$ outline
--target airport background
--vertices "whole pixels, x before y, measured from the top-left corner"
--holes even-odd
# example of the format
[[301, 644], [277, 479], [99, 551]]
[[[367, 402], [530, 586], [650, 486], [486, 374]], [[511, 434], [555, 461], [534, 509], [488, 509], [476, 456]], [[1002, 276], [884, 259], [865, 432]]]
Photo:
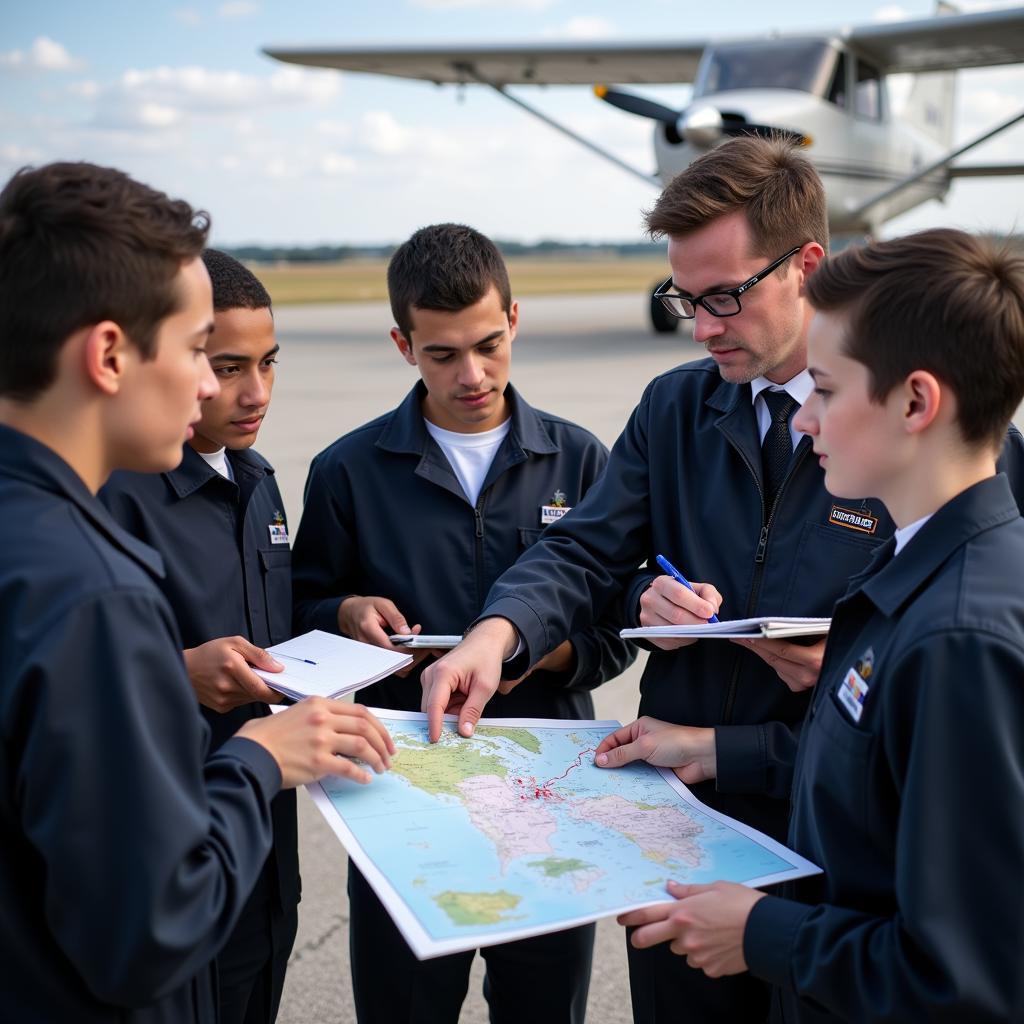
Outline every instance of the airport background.
[[[0, 178], [22, 166], [57, 159], [85, 159], [115, 166], [213, 213], [215, 245], [395, 244], [422, 224], [457, 219], [504, 240], [642, 243], [641, 214], [657, 193], [591, 155], [482, 88], [439, 90], [429, 84], [287, 67], [262, 56], [263, 46], [523, 41], [703, 40], [743, 33], [790, 32], [930, 15], [931, 0], [856, 0], [812, 10], [795, 0], [726, 0], [714, 5], [642, 0], [624, 6], [611, 0], [384, 0], [372, 3], [305, 0], [300, 6], [253, 0], [159, 0], [129, 8], [114, 0], [40, 0], [0, 5]], [[647, 326], [647, 289], [664, 274], [657, 261], [638, 258], [616, 266], [600, 260], [557, 269], [550, 261], [530, 271], [537, 283], [524, 288], [520, 337], [514, 348], [513, 380], [533, 404], [581, 422], [610, 445], [648, 381], [660, 371], [701, 354], [684, 333], [655, 336]], [[277, 306], [277, 330], [283, 346], [274, 403], [257, 447], [275, 464], [293, 530], [299, 522], [303, 484], [310, 458], [337, 436], [397, 404], [416, 378], [386, 337], [392, 318], [381, 296], [380, 264], [346, 263], [354, 293], [332, 295], [334, 267], [306, 268], [306, 304]], [[304, 793], [299, 796], [304, 898], [280, 1024], [347, 1024], [354, 1019], [348, 987], [345, 856]], [[1009, 234], [1024, 226], [1024, 191], [1015, 179], [955, 182], [947, 204], [930, 203], [885, 226], [888, 236], [938, 224]], [[523, 96], [643, 169], [652, 166], [651, 124], [600, 104], [585, 88], [553, 88]], [[1024, 69], [1013, 67], [961, 73], [955, 137], [961, 142], [1024, 107]], [[601, 923], [588, 1018], [598, 1024], [624, 1024], [631, 1019], [622, 932], [611, 920]], [[599, 716], [627, 721], [636, 713], [640, 664], [596, 693]], [[1021, 125], [969, 157], [987, 163], [1020, 160], [1024, 147]], [[485, 1022], [478, 961], [463, 1019], [470, 1024]], [[685, 104], [690, 89], [683, 85], [636, 90], [678, 108]], [[965, 12], [1014, 3], [962, 0]], [[345, 305], [307, 304], [315, 297], [355, 299]], [[897, 101], [906, 94], [906, 80], [892, 82]], [[272, 293], [285, 287], [267, 270]]]
[[[273, 61], [262, 54], [262, 47], [467, 43], [668, 41], [691, 42], [779, 32], [797, 33], [932, 15], [935, 0], [848, 0], [844, 3], [811, 5], [794, 0], [722, 0], [714, 5], [654, 0], [377, 0], [370, 2], [243, 0], [153, 0], [128, 7], [116, 0], [39, 0], [0, 4], [0, 177], [20, 166], [59, 158], [86, 159], [113, 165], [213, 212], [215, 244], [397, 243], [422, 224], [452, 220], [468, 222], [492, 237], [515, 240], [640, 241], [641, 213], [657, 192], [553, 131], [484, 87], [438, 88], [429, 83], [302, 68]], [[509, 90], [644, 170], [653, 169], [652, 123], [602, 104], [585, 86]], [[946, 204], [930, 203], [886, 227], [893, 234], [937, 224], [1003, 232], [1024, 222], [1024, 191], [1014, 179], [956, 181]], [[1024, 67], [962, 71], [957, 106], [956, 141], [965, 141], [1024, 107]], [[1024, 148], [1024, 124], [965, 157], [965, 162], [999, 163], [1019, 160]], [[687, 103], [689, 86], [636, 87], [641, 93], [679, 109]], [[1015, 5], [1013, 0], [958, 0], [963, 12]], [[897, 102], [906, 95], [906, 79], [891, 83]]]

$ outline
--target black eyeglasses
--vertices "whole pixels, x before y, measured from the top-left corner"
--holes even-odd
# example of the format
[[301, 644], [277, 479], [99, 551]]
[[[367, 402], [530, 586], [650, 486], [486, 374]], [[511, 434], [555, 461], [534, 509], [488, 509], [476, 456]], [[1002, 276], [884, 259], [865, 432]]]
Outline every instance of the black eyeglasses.
[[670, 314], [680, 319], [694, 319], [697, 304], [716, 317], [726, 317], [733, 316], [741, 312], [740, 296], [773, 272], [802, 248], [802, 244], [794, 248], [740, 285], [732, 289], [711, 292], [692, 297], [678, 294], [670, 277], [659, 286], [653, 294]]

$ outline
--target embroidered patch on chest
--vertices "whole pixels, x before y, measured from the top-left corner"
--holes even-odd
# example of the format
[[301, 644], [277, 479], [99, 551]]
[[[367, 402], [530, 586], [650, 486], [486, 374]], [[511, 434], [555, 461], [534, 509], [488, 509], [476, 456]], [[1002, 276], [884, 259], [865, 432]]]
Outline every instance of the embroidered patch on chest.
[[854, 668], [849, 668], [837, 692], [838, 700], [854, 721], [859, 722], [863, 713], [864, 701], [870, 688], [866, 682]]
[[837, 692], [837, 697], [839, 701], [855, 722], [859, 722], [863, 713], [865, 699], [870, 689], [868, 681], [873, 675], [873, 649], [869, 647], [860, 657], [853, 666], [849, 668]]
[[280, 511], [276, 511], [272, 523], [268, 524], [269, 535], [271, 544], [277, 545], [290, 543], [286, 524], [283, 516]]
[[829, 516], [829, 523], [838, 526], [872, 535], [876, 532], [879, 522], [878, 518], [865, 509], [854, 510], [833, 504]]
[[566, 494], [560, 490], [555, 490], [550, 504], [542, 504], [540, 507], [540, 520], [541, 526], [545, 526], [556, 521], [572, 509], [566, 504], [567, 498]]

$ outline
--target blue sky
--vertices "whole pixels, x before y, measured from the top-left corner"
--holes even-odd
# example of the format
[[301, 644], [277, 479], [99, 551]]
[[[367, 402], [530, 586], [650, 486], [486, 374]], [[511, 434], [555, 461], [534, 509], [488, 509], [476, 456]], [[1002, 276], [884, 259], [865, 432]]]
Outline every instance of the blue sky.
[[[304, 69], [276, 63], [259, 53], [262, 46], [438, 42], [509, 42], [568, 39], [695, 39], [764, 32], [836, 27], [830, 9], [846, 24], [931, 14], [930, 0], [817, 5], [809, 22], [806, 3], [723, 0], [715, 4], [636, 0], [630, 3], [580, 0], [215, 0], [149, 0], [131, 5], [111, 0], [33, 0], [0, 8], [0, 177], [25, 164], [58, 159], [85, 159], [112, 164], [212, 212], [215, 243], [396, 242], [424, 223], [459, 219], [501, 238], [638, 239], [642, 210], [656, 193], [481, 88], [440, 89], [428, 84]], [[955, 183], [946, 206], [931, 202], [887, 226], [887, 234], [945, 223], [973, 229], [1024, 230], [1024, 184], [1018, 179], [970, 179]], [[522, 96], [641, 167], [653, 167], [650, 123], [601, 105], [584, 87], [523, 90]], [[962, 72], [956, 137], [963, 141], [1024, 106], [1024, 67]], [[1024, 126], [969, 155], [976, 162], [1024, 161]], [[648, 94], [681, 108], [688, 96], [687, 86], [647, 89]], [[960, 6], [969, 10], [1008, 5], [973, 0]]]

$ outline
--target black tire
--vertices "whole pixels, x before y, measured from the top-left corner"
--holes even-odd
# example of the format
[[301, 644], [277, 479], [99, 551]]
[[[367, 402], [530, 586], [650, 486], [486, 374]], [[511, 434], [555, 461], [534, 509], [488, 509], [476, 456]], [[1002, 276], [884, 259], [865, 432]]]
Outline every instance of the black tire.
[[678, 318], [672, 316], [664, 307], [659, 299], [655, 298], [652, 291], [650, 302], [650, 316], [653, 329], [656, 333], [673, 333], [678, 330], [680, 322]]

